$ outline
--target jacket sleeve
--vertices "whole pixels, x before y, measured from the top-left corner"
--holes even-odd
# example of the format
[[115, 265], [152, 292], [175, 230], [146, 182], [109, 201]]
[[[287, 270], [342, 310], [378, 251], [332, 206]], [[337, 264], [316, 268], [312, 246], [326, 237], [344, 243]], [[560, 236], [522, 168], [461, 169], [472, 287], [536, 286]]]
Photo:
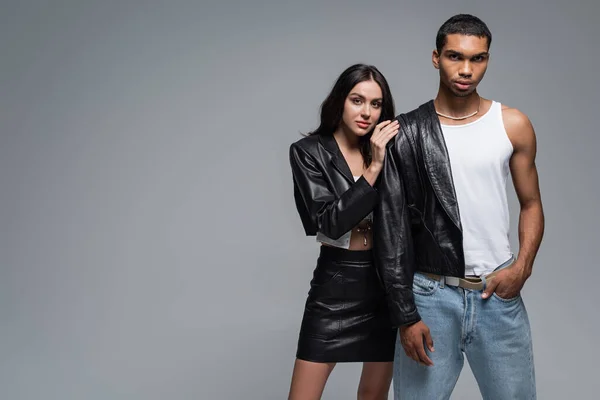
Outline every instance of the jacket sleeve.
[[372, 211], [378, 200], [378, 193], [362, 175], [346, 192], [337, 198], [329, 188], [325, 179], [314, 158], [297, 144], [291, 144], [290, 149], [290, 161], [294, 183], [294, 195], [297, 207], [307, 235], [315, 235], [320, 232], [333, 239], [338, 239], [353, 228]]
[[392, 145], [388, 147], [378, 186], [380, 200], [374, 212], [375, 217], [374, 236], [374, 255], [376, 267], [385, 289], [392, 322], [394, 326], [410, 325], [417, 322], [421, 319], [416, 307], [412, 290], [413, 278], [415, 270], [415, 260], [411, 230], [411, 222], [402, 175], [397, 157], [401, 156], [402, 134], [401, 130]]

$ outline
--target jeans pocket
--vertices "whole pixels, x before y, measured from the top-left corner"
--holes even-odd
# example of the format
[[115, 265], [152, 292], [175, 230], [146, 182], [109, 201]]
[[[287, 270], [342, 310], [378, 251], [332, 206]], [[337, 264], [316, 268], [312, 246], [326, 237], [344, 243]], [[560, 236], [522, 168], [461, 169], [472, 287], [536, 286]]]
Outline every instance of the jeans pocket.
[[423, 274], [415, 273], [413, 280], [413, 293], [421, 295], [432, 295], [436, 291], [439, 286], [439, 282], [433, 280], [422, 275]]
[[501, 297], [495, 292], [493, 292], [491, 296], [502, 302], [507, 303], [511, 303], [521, 298], [520, 293], [513, 297], [506, 299], [502, 297]]

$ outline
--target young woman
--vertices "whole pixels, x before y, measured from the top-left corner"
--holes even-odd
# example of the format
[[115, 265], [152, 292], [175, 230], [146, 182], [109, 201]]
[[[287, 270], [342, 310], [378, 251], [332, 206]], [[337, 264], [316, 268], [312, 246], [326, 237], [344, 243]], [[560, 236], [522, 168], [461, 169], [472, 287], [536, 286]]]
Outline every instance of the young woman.
[[327, 380], [337, 362], [364, 362], [358, 390], [358, 399], [386, 399], [391, 380], [396, 332], [390, 324], [384, 293], [372, 261], [372, 211], [379, 199], [374, 185], [382, 168], [387, 142], [398, 133], [398, 122], [394, 119], [394, 103], [386, 80], [375, 67], [358, 63], [348, 68], [340, 75], [321, 108], [321, 124], [315, 131], [291, 145], [290, 156], [294, 185], [294, 198], [305, 232], [321, 243], [320, 253], [312, 279], [301, 326], [296, 357], [289, 396], [290, 400], [320, 399]]

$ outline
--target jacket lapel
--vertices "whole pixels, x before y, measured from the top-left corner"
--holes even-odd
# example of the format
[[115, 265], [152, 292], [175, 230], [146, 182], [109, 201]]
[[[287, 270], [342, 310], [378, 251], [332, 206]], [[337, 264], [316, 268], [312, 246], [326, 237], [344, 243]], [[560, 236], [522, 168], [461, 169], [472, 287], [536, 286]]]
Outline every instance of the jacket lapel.
[[434, 191], [439, 201], [454, 224], [462, 231], [459, 210], [452, 174], [449, 156], [438, 117], [435, 111], [433, 100], [430, 101], [419, 107], [420, 121], [423, 125], [420, 134], [424, 158], [424, 162], [428, 176]]
[[339, 147], [333, 135], [320, 135], [319, 139], [326, 150], [332, 154], [331, 161], [335, 169], [336, 169], [352, 184], [354, 184], [354, 179], [351, 171], [339, 148]]

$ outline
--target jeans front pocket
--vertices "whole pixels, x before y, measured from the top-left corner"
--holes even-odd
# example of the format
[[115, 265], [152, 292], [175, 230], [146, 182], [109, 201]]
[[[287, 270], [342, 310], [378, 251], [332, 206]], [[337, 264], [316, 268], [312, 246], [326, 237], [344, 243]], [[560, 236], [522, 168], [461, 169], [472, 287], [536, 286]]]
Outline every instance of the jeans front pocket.
[[433, 280], [417, 272], [414, 274], [413, 283], [413, 293], [415, 294], [428, 296], [434, 294], [439, 287], [439, 282]]
[[502, 302], [507, 303], [511, 303], [517, 300], [521, 297], [520, 293], [513, 297], [506, 299], [502, 297], [501, 297], [493, 291], [492, 296], [493, 297]]

